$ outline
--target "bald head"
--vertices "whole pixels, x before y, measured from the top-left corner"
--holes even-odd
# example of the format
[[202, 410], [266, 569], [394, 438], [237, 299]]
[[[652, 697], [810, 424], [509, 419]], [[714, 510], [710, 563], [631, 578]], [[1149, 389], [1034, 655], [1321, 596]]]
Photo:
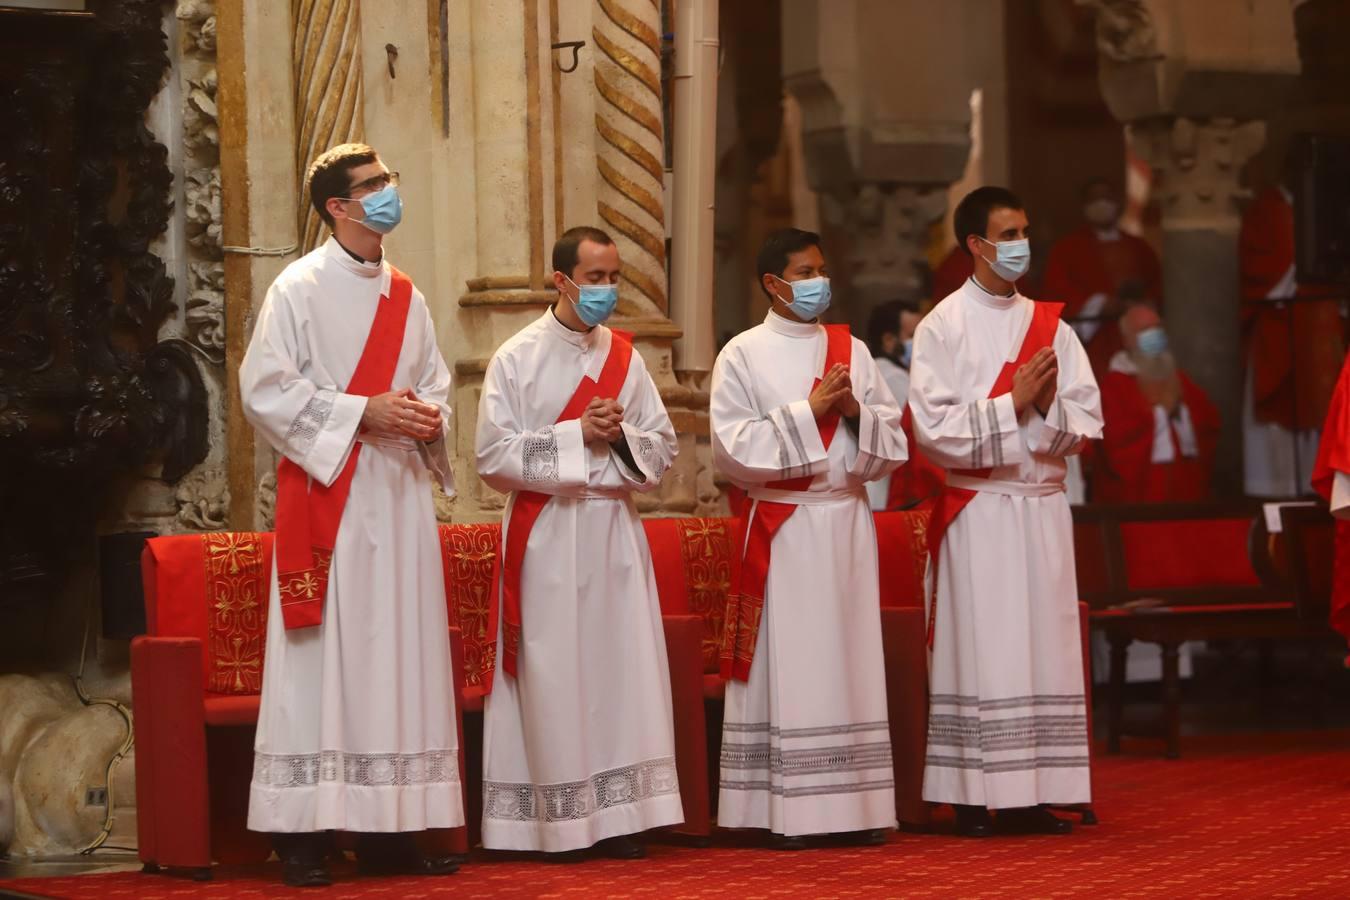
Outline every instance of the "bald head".
[[1162, 320], [1156, 309], [1149, 304], [1137, 303], [1129, 306], [1120, 318], [1120, 331], [1124, 347], [1133, 353], [1137, 350], [1137, 337], [1139, 333], [1150, 328], [1162, 326]]

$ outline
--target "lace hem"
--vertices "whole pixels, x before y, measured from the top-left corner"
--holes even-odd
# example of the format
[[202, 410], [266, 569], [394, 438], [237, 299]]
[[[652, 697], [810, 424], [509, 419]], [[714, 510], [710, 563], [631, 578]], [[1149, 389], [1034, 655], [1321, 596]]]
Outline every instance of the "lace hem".
[[558, 439], [552, 426], [525, 437], [522, 450], [522, 477], [526, 483], [555, 483], [559, 481], [560, 474], [560, 459]]
[[678, 780], [673, 757], [647, 761], [602, 772], [580, 781], [545, 785], [484, 781], [484, 817], [508, 821], [541, 823], [583, 820], [605, 809], [641, 802], [662, 796], [678, 794]]
[[308, 455], [319, 435], [323, 430], [333, 411], [336, 393], [330, 390], [318, 390], [292, 422], [285, 437], [286, 443], [292, 446], [297, 454], [302, 458]]
[[274, 754], [255, 752], [253, 784], [273, 788], [311, 787], [320, 784], [337, 783], [363, 787], [410, 786], [459, 783], [458, 753], [454, 749], [440, 749], [407, 754], [391, 753], [361, 754], [330, 750], [312, 754]]

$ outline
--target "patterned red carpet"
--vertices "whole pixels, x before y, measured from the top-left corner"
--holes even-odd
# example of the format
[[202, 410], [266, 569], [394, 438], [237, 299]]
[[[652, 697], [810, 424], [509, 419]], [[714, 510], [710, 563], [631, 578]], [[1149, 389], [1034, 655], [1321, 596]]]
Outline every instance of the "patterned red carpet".
[[719, 839], [711, 850], [656, 844], [644, 863], [591, 862], [569, 865], [477, 858], [451, 878], [366, 880], [340, 871], [338, 884], [327, 891], [292, 892], [279, 885], [277, 867], [218, 870], [213, 883], [200, 885], [182, 879], [126, 873], [0, 882], [0, 889], [60, 898], [266, 898], [275, 897], [391, 898], [656, 897], [662, 898], [909, 897], [1145, 897], [1350, 898], [1350, 734], [1334, 734], [1212, 739], [1187, 744], [1183, 760], [1167, 763], [1151, 745], [1121, 757], [1101, 757], [1096, 774], [1100, 826], [1079, 828], [1071, 837], [963, 840], [944, 834], [896, 834], [885, 848], [823, 849], [790, 854], [735, 846], [736, 840]]

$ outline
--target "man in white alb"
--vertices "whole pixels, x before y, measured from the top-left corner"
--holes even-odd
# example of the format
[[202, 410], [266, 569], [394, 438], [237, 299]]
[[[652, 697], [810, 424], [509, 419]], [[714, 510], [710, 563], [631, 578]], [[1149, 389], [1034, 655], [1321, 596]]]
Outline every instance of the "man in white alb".
[[677, 451], [674, 429], [631, 335], [604, 326], [616, 305], [621, 260], [614, 242], [600, 229], [581, 227], [566, 231], [551, 254], [558, 302], [495, 352], [484, 377], [476, 442], [478, 472], [489, 486], [512, 495], [504, 521], [501, 575], [489, 622], [497, 630], [495, 666], [485, 707], [483, 844], [487, 848], [561, 853], [592, 847], [607, 856], [631, 860], [645, 853], [635, 834], [684, 820], [675, 767], [671, 694], [661, 614], [650, 553], [632, 494], [657, 490]]
[[796, 228], [770, 234], [758, 256], [759, 283], [773, 304], [765, 322], [732, 339], [719, 355], [713, 373], [711, 398], [714, 462], [750, 498], [741, 557], [726, 617], [721, 671], [730, 679], [726, 692], [718, 822], [725, 827], [767, 829], [779, 849], [800, 849], [809, 835], [844, 832], [860, 844], [882, 843], [896, 816], [881, 637], [876, 534], [864, 484], [896, 469], [907, 457], [899, 408], [866, 347], [841, 326], [820, 323], [831, 297], [819, 236]]
[[282, 457], [278, 472], [274, 566], [248, 823], [252, 830], [273, 833], [288, 885], [328, 885], [328, 830], [361, 831], [357, 855], [367, 873], [449, 874], [457, 867], [452, 858], [423, 856], [409, 833], [464, 824], [446, 604], [432, 493], [433, 481], [452, 494], [454, 485], [446, 450], [451, 382], [424, 299], [408, 278], [385, 261], [381, 240], [399, 223], [402, 207], [396, 179], [369, 145], [345, 143], [315, 159], [306, 177], [312, 205], [334, 233], [322, 246], [285, 268], [267, 294], [239, 374], [244, 416]]
[[[927, 457], [948, 469], [947, 485], [930, 518], [929, 546], [935, 591], [929, 611], [931, 701], [924, 799], [956, 805], [958, 833], [973, 837], [1008, 831], [1063, 834], [1071, 828], [1041, 805], [1083, 803], [1090, 800], [1088, 741], [1071, 515], [1064, 489], [1066, 458], [1103, 433], [1099, 392], [1085, 351], [1073, 330], [1059, 319], [1060, 304], [1036, 303], [1017, 293], [1014, 282], [1025, 273], [1029, 259], [1026, 215], [1018, 198], [1003, 188], [983, 187], [967, 195], [954, 213], [957, 242], [974, 260], [974, 276], [930, 313], [916, 332], [910, 398], [915, 438]], [[997, 825], [988, 810], [999, 809]]]

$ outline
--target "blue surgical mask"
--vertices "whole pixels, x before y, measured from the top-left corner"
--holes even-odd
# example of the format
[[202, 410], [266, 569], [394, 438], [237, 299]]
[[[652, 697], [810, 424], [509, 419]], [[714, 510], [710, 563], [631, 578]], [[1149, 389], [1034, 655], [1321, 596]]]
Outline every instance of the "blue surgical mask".
[[904, 368], [908, 369], [911, 365], [913, 348], [913, 339], [906, 339], [900, 342], [898, 357], [898, 362]]
[[824, 275], [812, 278], [790, 282], [783, 279], [778, 279], [791, 286], [793, 296], [791, 301], [784, 300], [792, 312], [804, 321], [811, 321], [821, 316], [829, 307], [831, 299], [830, 279]]
[[356, 220], [378, 234], [385, 235], [393, 231], [401, 220], [403, 203], [396, 187], [392, 184], [359, 199], [347, 202], [360, 202], [365, 214], [364, 219]]
[[1160, 356], [1168, 350], [1168, 339], [1165, 330], [1159, 325], [1140, 331], [1135, 338], [1140, 355], [1151, 358]]
[[591, 328], [603, 323], [613, 314], [618, 302], [618, 284], [592, 284], [580, 285], [568, 278], [569, 282], [578, 290], [578, 298], [572, 302], [581, 321]]
[[998, 276], [1009, 282], [1015, 282], [1028, 272], [1031, 256], [1029, 240], [1023, 239], [996, 243], [980, 238], [984, 242], [996, 248], [996, 260], [989, 261], [992, 269]]

